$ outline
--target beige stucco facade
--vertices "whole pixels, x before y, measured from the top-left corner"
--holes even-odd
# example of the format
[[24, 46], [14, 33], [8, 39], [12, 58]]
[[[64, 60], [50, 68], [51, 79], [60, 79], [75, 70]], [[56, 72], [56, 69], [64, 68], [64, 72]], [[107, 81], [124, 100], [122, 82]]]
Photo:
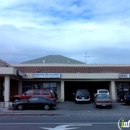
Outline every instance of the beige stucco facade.
[[[59, 101], [64, 101], [65, 99], [65, 82], [68, 81], [78, 82], [76, 81], [84, 82], [82, 81], [89, 82], [97, 82], [95, 81], [101, 82], [105, 81], [109, 82], [109, 89], [111, 96], [113, 100], [116, 100], [117, 96], [117, 89], [116, 82], [123, 82], [121, 81], [129, 82], [129, 79], [123, 79], [119, 78], [119, 73], [78, 73], [60, 73], [60, 78], [35, 78], [33, 77], [33, 73], [24, 73], [23, 71], [21, 76], [17, 74], [17, 70], [18, 71], [15, 67], [15, 65], [11, 67], [0, 67], [0, 86], [4, 85], [4, 100], [6, 108], [9, 104], [10, 98], [10, 92], [13, 87], [13, 85], [11, 85], [12, 79], [15, 83], [16, 81], [17, 91], [18, 93], [22, 93], [22, 83], [25, 81], [40, 81], [38, 82], [45, 81], [53, 81], [57, 82], [57, 91], [59, 99]], [[24, 65], [21, 65], [21, 67], [24, 67]], [[1, 94], [3, 93], [2, 91]], [[2, 90], [1, 88], [0, 90]]]

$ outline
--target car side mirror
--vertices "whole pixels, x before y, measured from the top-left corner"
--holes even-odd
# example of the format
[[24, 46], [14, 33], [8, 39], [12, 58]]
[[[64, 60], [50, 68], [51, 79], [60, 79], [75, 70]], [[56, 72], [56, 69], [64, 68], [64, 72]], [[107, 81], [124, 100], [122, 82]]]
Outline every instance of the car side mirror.
[[26, 93], [23, 94], [26, 95]]

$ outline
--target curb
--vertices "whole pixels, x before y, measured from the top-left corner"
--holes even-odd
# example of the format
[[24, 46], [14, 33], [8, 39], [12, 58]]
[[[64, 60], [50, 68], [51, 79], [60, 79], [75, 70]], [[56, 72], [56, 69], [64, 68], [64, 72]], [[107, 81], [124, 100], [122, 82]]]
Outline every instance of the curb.
[[58, 114], [0, 114], [0, 116], [62, 116], [64, 115]]

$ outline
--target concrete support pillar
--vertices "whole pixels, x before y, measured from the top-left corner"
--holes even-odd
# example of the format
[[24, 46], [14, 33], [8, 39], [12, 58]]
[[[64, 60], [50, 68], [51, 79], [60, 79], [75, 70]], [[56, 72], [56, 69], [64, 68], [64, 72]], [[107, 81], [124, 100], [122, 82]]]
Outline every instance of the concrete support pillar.
[[18, 94], [22, 94], [22, 81], [19, 81], [18, 84]]
[[61, 83], [59, 81], [57, 84], [57, 88], [58, 100], [59, 102], [61, 99]]
[[4, 97], [5, 107], [9, 107], [10, 95], [10, 77], [9, 76], [5, 76], [4, 83]]
[[116, 101], [117, 97], [117, 91], [115, 83], [115, 81], [111, 81], [110, 84], [110, 89], [109, 87], [111, 97], [113, 101]]
[[65, 99], [64, 94], [64, 81], [61, 81], [61, 101], [64, 101], [64, 97]]

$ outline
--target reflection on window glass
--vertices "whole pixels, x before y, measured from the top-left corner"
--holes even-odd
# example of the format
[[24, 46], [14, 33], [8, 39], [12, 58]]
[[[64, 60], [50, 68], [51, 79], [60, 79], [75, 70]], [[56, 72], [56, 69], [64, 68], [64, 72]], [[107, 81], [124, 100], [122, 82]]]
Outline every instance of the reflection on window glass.
[[37, 101], [38, 99], [38, 97], [32, 97], [34, 98], [30, 98], [29, 101]]
[[31, 90], [32, 88], [32, 83], [30, 82], [23, 82], [22, 85], [22, 91], [23, 93], [28, 90]]
[[45, 90], [42, 90], [42, 94], [45, 95], [49, 95], [49, 92]]
[[56, 87], [57, 84], [55, 83], [50, 83], [50, 87]]
[[28, 90], [26, 93], [26, 95], [31, 95], [33, 91], [32, 90]]
[[33, 94], [36, 95], [40, 95], [40, 90], [34, 90]]
[[49, 83], [43, 83], [43, 88], [49, 88]]
[[34, 89], [38, 89], [39, 88], [38, 84], [34, 84]]
[[43, 83], [43, 87], [41, 88], [48, 88], [56, 91], [57, 89], [57, 83]]

